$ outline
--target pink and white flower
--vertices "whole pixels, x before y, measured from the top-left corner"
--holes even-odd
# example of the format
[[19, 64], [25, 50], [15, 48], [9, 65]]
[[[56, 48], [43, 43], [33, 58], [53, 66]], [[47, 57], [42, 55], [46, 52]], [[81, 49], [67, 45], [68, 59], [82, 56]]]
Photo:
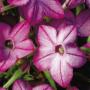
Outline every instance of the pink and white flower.
[[50, 73], [52, 77], [57, 83], [63, 87], [67, 87], [70, 83], [71, 80], [73, 76], [73, 67], [76, 68], [80, 67], [84, 64], [86, 60], [85, 61], [84, 55], [76, 45], [75, 42], [77, 34], [77, 31], [75, 26], [72, 26], [72, 25], [60, 28], [60, 30], [56, 30], [56, 29], [50, 26], [47, 26], [43, 25], [39, 27], [38, 35], [37, 40], [38, 40], [39, 48], [37, 50], [36, 54], [34, 58], [34, 64], [40, 71], [49, 70]]
[[0, 32], [1, 30], [0, 35], [0, 72], [7, 70], [9, 68], [14, 64], [15, 64], [16, 60], [26, 56], [26, 55], [31, 54], [34, 50], [34, 45], [32, 41], [28, 38], [28, 34], [29, 32], [30, 26], [28, 22], [24, 21], [25, 22], [22, 22], [18, 24], [13, 28], [11, 28], [8, 24], [2, 23], [0, 23]]

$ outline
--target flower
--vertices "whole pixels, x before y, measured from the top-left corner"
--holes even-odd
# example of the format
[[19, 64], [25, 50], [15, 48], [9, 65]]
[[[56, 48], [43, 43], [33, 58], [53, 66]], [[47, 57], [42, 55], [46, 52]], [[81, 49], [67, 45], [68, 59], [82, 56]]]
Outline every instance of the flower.
[[46, 16], [56, 18], [62, 18], [64, 15], [63, 9], [62, 8], [59, 2], [60, 1], [52, 0], [29, 0], [29, 2], [25, 5], [20, 7], [19, 10], [21, 14], [21, 16], [22, 16], [33, 24], [35, 24], [41, 21], [42, 21], [42, 19]]
[[14, 84], [13, 83], [13, 87], [12, 90], [54, 90], [47, 84], [43, 84], [39, 85], [32, 87], [34, 86], [30, 86], [32, 85], [27, 82], [23, 80], [16, 80]]
[[27, 4], [29, 0], [7, 0], [10, 5], [19, 6]]
[[[79, 14], [76, 18], [76, 22], [78, 30], [78, 35], [83, 37], [90, 36], [90, 24], [89, 26], [90, 22], [90, 9], [88, 9], [84, 11]], [[82, 20], [82, 18], [83, 18], [83, 19]]]
[[84, 55], [79, 49], [76, 45], [75, 43], [77, 32], [75, 26], [71, 25], [69, 26], [63, 27], [59, 30], [57, 30], [54, 28], [50, 26], [41, 25], [39, 28], [37, 40], [39, 45], [39, 47], [36, 52], [36, 55], [34, 57], [34, 64], [40, 71], [49, 70], [50, 73], [52, 77], [57, 83], [63, 87], [67, 87], [69, 84], [72, 78], [73, 74], [73, 69], [72, 69], [73, 67], [77, 68], [82, 66], [85, 62], [86, 61], [84, 57]]
[[7, 70], [9, 68], [14, 64], [15, 64], [16, 60], [26, 56], [26, 55], [31, 54], [34, 50], [34, 45], [32, 41], [28, 38], [29, 28], [30, 28], [29, 24], [25, 21], [23, 22], [22, 22], [16, 25], [13, 29], [14, 30], [10, 30], [12, 29], [9, 25], [4, 23], [0, 23], [0, 32], [1, 30], [0, 37], [0, 72]]

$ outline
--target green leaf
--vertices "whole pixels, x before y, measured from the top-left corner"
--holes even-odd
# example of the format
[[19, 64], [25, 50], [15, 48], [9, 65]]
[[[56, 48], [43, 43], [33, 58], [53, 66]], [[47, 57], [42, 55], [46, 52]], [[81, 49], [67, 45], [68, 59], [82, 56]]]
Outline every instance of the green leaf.
[[50, 84], [54, 89], [55, 90], [57, 90], [55, 83], [48, 71], [45, 71], [43, 72], [46, 78]]

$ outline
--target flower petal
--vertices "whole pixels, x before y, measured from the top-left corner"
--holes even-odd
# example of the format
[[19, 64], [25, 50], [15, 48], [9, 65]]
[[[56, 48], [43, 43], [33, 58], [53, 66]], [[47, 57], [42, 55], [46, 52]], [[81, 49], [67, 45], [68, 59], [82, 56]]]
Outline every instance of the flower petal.
[[32, 90], [32, 89], [31, 85], [27, 82], [23, 80], [16, 80], [14, 84], [13, 85], [12, 90]]
[[72, 43], [76, 40], [77, 30], [76, 32], [76, 27], [72, 25], [68, 25], [70, 26], [63, 27], [61, 28], [63, 29], [59, 30], [58, 39], [58, 43], [62, 43], [63, 42], [65, 44]]
[[[78, 28], [78, 35], [80, 36], [87, 37], [85, 36], [90, 36], [90, 9], [89, 9], [87, 10], [86, 10], [82, 12], [78, 15], [76, 19], [76, 23]], [[82, 20], [82, 18], [83, 18], [83, 19]]]
[[8, 3], [11, 5], [19, 6], [27, 4], [29, 0], [8, 0]]
[[14, 52], [10, 53], [9, 57], [8, 58], [8, 59], [4, 60], [3, 59], [0, 63], [0, 72], [4, 72], [5, 71], [14, 65], [17, 59], [13, 53]]
[[40, 84], [42, 85], [35, 86], [32, 90], [54, 90], [47, 84]]
[[40, 57], [43, 55], [39, 53], [41, 56], [38, 55], [35, 55], [34, 60], [34, 65], [39, 69], [37, 70], [43, 71], [44, 70], [48, 70], [50, 68], [50, 64], [55, 56], [57, 54], [51, 53], [46, 55], [42, 57]]
[[84, 53], [80, 51], [80, 49], [75, 46], [70, 46], [70, 44], [67, 48], [67, 56], [65, 57], [67, 62], [73, 67], [77, 68], [80, 67], [86, 63], [84, 62], [86, 62]]
[[63, 16], [63, 11], [61, 6], [59, 2], [55, 0], [30, 0], [28, 4], [21, 7], [20, 6], [20, 10], [19, 10], [21, 14], [24, 18], [28, 20], [32, 23], [35, 24], [42, 20], [44, 20], [42, 19], [46, 16], [48, 16], [56, 18], [62, 18]]
[[32, 53], [33, 52], [35, 47], [34, 46], [34, 45], [32, 41], [28, 39], [25, 40], [17, 44], [16, 45], [14, 51], [14, 52], [17, 57], [17, 58], [21, 58], [27, 55]]
[[13, 29], [13, 31], [12, 31], [10, 36], [14, 41], [18, 43], [18, 42], [23, 41], [23, 40], [28, 38], [29, 31], [30, 27], [29, 23], [26, 21], [24, 21], [16, 25]]
[[52, 64], [50, 70], [51, 75], [54, 80], [60, 85], [65, 88], [66, 87], [69, 85], [73, 75], [73, 70], [66, 62], [63, 58], [61, 58], [59, 54], [57, 54], [54, 59], [52, 63], [50, 64]]
[[47, 26], [42, 25], [42, 26], [39, 27], [38, 36], [38, 41], [40, 45], [44, 46], [48, 46], [51, 45], [49, 46], [55, 45], [56, 41], [56, 33], [57, 33], [55, 29], [53, 27]]
[[2, 47], [5, 41], [9, 36], [11, 28], [8, 24], [2, 23], [0, 23], [0, 47]]

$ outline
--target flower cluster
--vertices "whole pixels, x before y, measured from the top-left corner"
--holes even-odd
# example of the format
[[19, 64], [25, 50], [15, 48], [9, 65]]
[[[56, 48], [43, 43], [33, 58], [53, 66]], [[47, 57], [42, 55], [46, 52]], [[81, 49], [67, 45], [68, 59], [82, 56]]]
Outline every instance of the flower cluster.
[[[1, 84], [0, 85], [1, 86], [0, 90], [5, 90], [9, 89], [16, 90], [63, 90], [60, 88], [64, 88], [67, 90], [79, 90], [79, 88], [71, 86], [75, 75], [75, 78], [79, 72], [79, 71], [75, 69], [82, 67], [86, 62], [86, 61], [90, 61], [90, 8], [90, 0], [1, 0], [0, 3], [0, 11], [1, 15], [0, 17], [5, 17], [5, 18], [1, 20], [0, 25], [0, 80]], [[83, 39], [87, 40], [83, 44]]]

